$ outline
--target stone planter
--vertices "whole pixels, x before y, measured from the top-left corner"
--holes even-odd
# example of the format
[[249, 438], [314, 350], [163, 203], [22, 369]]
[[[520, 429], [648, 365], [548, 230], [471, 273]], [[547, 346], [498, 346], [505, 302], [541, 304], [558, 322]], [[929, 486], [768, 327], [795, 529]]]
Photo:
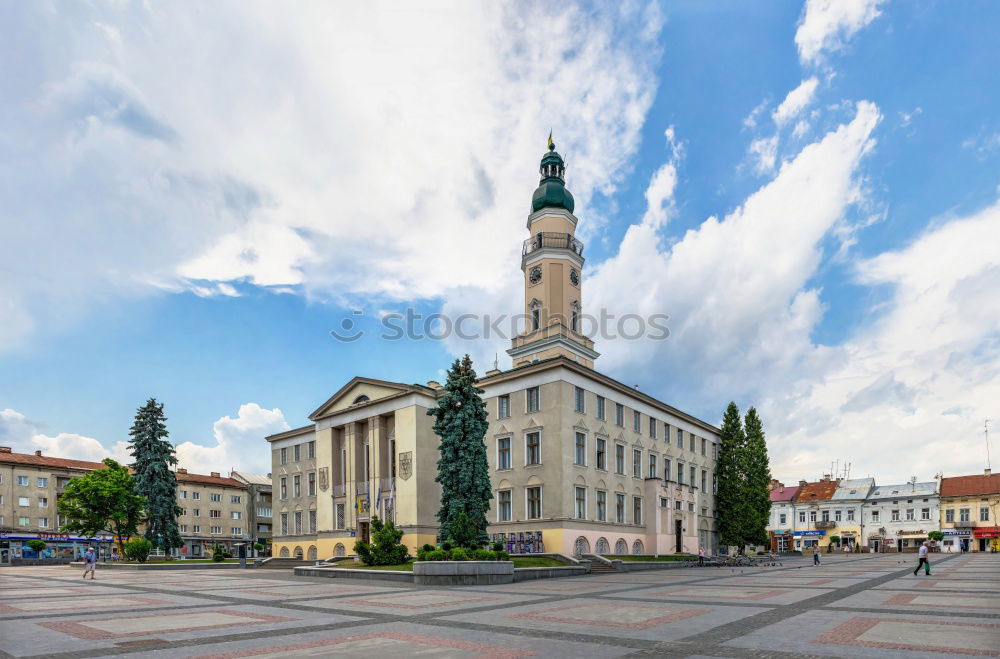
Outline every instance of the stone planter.
[[514, 579], [514, 567], [512, 561], [418, 561], [413, 563], [414, 583], [422, 585], [483, 585], [513, 583]]

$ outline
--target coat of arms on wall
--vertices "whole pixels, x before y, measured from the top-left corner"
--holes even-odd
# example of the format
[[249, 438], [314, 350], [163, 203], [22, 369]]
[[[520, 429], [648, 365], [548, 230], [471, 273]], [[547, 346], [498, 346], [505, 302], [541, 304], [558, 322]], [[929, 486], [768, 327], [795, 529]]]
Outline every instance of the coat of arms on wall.
[[399, 475], [404, 480], [408, 480], [412, 474], [412, 452], [404, 452], [399, 454]]
[[319, 486], [320, 490], [325, 492], [329, 486], [329, 482], [328, 467], [321, 467], [319, 470]]

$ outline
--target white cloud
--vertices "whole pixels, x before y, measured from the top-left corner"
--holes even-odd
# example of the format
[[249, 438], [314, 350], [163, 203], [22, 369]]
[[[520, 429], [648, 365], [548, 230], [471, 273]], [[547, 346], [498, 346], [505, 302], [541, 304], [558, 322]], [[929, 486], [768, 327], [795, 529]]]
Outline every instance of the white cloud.
[[778, 135], [765, 138], [759, 138], [752, 141], [749, 148], [749, 152], [755, 160], [755, 171], [758, 173], [768, 173], [773, 171], [775, 167], [777, 159]]
[[263, 444], [263, 437], [290, 429], [280, 408], [266, 409], [255, 403], [247, 403], [240, 406], [237, 417], [223, 416], [213, 424], [214, 444], [207, 445], [186, 441], [175, 446], [179, 465], [193, 472], [204, 473], [216, 472], [227, 474], [233, 469], [265, 474], [271, 471], [270, 453]]
[[44, 455], [79, 460], [99, 462], [108, 456], [123, 464], [131, 462], [126, 442], [118, 441], [110, 448], [106, 448], [96, 439], [73, 433], [60, 432], [54, 435], [48, 435], [41, 432], [42, 427], [15, 410], [8, 408], [0, 411], [0, 445], [9, 446], [14, 452], [31, 453], [41, 450]]
[[879, 7], [885, 0], [807, 0], [795, 37], [800, 59], [805, 64], [816, 64], [822, 62], [825, 53], [842, 50], [853, 35], [881, 14]]
[[582, 208], [596, 192], [612, 193], [631, 159], [657, 83], [653, 70], [662, 18], [655, 3], [591, 9], [557, 5], [507, 5], [441, 2], [408, 9], [312, 4], [290, 11], [265, 3], [199, 5], [199, 21], [190, 21], [191, 6], [148, 3], [48, 6], [25, 4], [8, 14], [10, 29], [30, 31], [44, 57], [29, 58], [17, 77], [2, 78], [7, 157], [0, 164], [5, 203], [0, 210], [0, 258], [8, 274], [0, 288], [0, 308], [10, 320], [0, 331], [0, 349], [9, 349], [26, 335], [65, 325], [90, 312], [97, 302], [151, 294], [159, 290], [230, 296], [245, 284], [374, 307], [385, 301], [442, 298], [461, 286], [454, 273], [474, 270], [486, 289], [508, 287], [537, 163], [550, 126], [568, 162], [570, 185]]
[[788, 93], [786, 97], [774, 112], [772, 116], [776, 124], [780, 126], [799, 115], [814, 99], [819, 80], [814, 76], [801, 82], [799, 86]]

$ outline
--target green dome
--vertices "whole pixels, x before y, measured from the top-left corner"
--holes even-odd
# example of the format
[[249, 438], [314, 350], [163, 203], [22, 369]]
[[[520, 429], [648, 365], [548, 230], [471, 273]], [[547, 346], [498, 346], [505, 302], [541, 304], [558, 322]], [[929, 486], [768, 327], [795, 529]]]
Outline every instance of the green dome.
[[550, 137], [549, 150], [541, 159], [540, 168], [541, 180], [532, 197], [532, 212], [536, 212], [544, 208], [563, 208], [572, 213], [574, 209], [574, 199], [571, 193], [566, 189], [564, 181], [565, 167], [562, 157], [555, 151]]

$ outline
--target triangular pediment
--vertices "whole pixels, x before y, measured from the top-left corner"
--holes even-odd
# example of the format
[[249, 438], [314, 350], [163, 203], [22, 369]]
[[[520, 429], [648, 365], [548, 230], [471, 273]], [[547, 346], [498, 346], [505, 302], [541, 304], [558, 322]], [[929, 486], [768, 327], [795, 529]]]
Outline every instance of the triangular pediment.
[[539, 428], [541, 427], [541, 424], [538, 424], [536, 420], [533, 418], [529, 418], [526, 424], [526, 429]]
[[574, 427], [585, 431], [589, 431], [589, 427], [587, 426], [584, 418], [580, 417], [576, 423]]
[[366, 405], [372, 402], [392, 397], [406, 393], [419, 391], [432, 394], [434, 391], [420, 385], [411, 385], [357, 376], [353, 378], [308, 417], [313, 421], [342, 411], [357, 406]]
[[502, 435], [510, 433], [510, 431], [506, 426], [505, 424], [501, 424], [497, 430], [494, 434], [497, 435]]
[[608, 435], [605, 424], [601, 424], [601, 425], [596, 432], [596, 434], [603, 435]]

